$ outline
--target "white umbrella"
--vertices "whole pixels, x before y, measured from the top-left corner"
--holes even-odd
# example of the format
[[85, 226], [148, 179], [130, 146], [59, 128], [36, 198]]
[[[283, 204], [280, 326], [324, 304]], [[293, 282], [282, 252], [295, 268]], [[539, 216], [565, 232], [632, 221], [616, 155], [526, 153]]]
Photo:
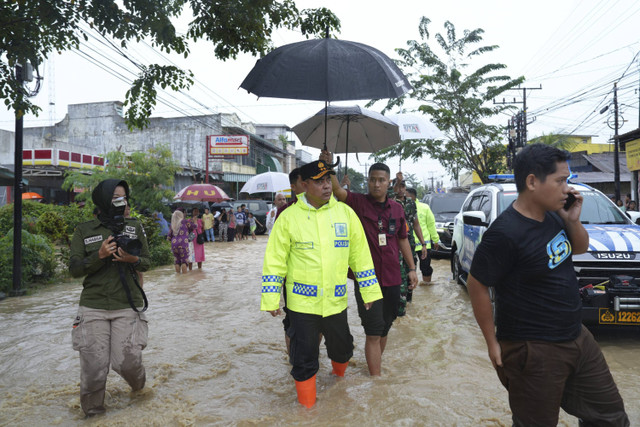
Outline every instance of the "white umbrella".
[[325, 147], [334, 153], [365, 152], [374, 152], [400, 142], [398, 127], [393, 121], [378, 113], [358, 106], [335, 106], [331, 105], [293, 127], [294, 132], [304, 145], [321, 149]]
[[401, 140], [422, 139], [436, 139], [444, 137], [443, 133], [432, 123], [424, 116], [413, 114], [391, 114], [387, 116], [398, 125]]
[[[401, 140], [426, 139], [436, 139], [443, 138], [444, 134], [432, 123], [428, 119], [421, 115], [411, 114], [391, 114], [387, 116], [398, 125]], [[400, 156], [399, 166], [400, 168], [402, 156]]]
[[245, 192], [250, 194], [254, 193], [269, 192], [284, 192], [291, 189], [288, 175], [281, 172], [265, 172], [249, 179], [239, 192]]

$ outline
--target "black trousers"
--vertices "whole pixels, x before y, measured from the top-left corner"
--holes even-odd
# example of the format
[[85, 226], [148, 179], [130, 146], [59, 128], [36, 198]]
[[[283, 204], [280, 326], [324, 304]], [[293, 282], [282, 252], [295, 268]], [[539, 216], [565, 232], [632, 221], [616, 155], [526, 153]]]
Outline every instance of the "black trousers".
[[291, 340], [290, 353], [290, 362], [292, 366], [291, 374], [296, 381], [304, 381], [316, 374], [319, 369], [319, 349], [320, 345], [319, 334], [323, 333], [328, 356], [332, 360], [338, 363], [344, 363], [349, 361], [353, 354], [353, 338], [350, 332], [347, 317], [347, 309], [340, 313], [326, 317], [310, 314], [301, 313], [289, 310], [290, 327], [288, 328], [287, 333]]
[[431, 266], [431, 249], [427, 250], [427, 256], [423, 259], [419, 258], [421, 257], [421, 251], [416, 251], [415, 253], [418, 258], [419, 262], [419, 268], [422, 274], [422, 276], [428, 277], [432, 275], [433, 273], [433, 269]]

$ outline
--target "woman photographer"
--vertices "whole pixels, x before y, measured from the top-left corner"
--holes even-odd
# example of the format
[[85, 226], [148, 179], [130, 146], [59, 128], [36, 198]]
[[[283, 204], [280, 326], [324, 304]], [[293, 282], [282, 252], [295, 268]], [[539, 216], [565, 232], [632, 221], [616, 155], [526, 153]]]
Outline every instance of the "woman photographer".
[[126, 380], [134, 391], [143, 389], [146, 377], [141, 354], [147, 343], [148, 326], [145, 315], [136, 309], [147, 302], [137, 283], [137, 272], [147, 271], [150, 265], [148, 244], [142, 224], [136, 219], [124, 218], [129, 196], [128, 183], [116, 179], [109, 179], [98, 183], [92, 194], [92, 199], [99, 211], [96, 219], [78, 225], [71, 241], [69, 270], [73, 277], [84, 277], [78, 313], [73, 324], [72, 337], [73, 349], [79, 351], [81, 372], [80, 397], [81, 406], [87, 417], [105, 412], [104, 401], [106, 383], [109, 366]]

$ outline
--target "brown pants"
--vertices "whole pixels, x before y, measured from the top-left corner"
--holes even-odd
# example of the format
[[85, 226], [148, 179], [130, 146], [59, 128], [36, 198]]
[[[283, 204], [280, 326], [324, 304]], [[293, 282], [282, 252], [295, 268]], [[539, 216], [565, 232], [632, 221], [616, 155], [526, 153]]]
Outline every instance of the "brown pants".
[[81, 306], [75, 319], [72, 334], [73, 349], [79, 351], [80, 355], [81, 377], [81, 406], [86, 415], [95, 415], [105, 411], [104, 405], [105, 387], [110, 364], [114, 371], [124, 378], [134, 391], [144, 388], [146, 376], [141, 353], [147, 344], [148, 327], [146, 317], [143, 313], [136, 313], [132, 309], [112, 310], [93, 309]]
[[501, 341], [503, 367], [496, 368], [500, 380], [508, 391], [514, 426], [557, 426], [560, 408], [582, 420], [582, 426], [630, 426], [629, 421], [624, 409], [624, 404], [600, 348], [589, 331], [583, 326], [580, 336], [574, 341], [558, 343], [539, 341]]

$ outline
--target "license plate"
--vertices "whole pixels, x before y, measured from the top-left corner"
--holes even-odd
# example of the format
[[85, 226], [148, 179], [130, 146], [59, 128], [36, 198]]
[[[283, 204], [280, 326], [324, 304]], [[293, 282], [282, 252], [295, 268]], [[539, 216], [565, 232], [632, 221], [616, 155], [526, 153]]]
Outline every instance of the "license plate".
[[622, 311], [616, 312], [608, 308], [599, 308], [599, 324], [631, 325], [640, 325], [640, 311]]

